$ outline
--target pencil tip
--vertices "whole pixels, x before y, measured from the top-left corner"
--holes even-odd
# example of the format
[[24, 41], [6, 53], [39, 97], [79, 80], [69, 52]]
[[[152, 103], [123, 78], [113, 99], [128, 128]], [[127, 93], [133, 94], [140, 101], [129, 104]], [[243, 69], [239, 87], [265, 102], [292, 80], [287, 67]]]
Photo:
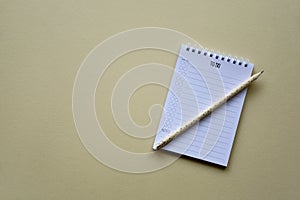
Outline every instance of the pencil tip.
[[154, 152], [155, 151], [159, 150], [157, 149], [157, 145], [154, 145], [153, 148]]
[[261, 72], [261, 74], [264, 73], [264, 70], [261, 70], [260, 74]]

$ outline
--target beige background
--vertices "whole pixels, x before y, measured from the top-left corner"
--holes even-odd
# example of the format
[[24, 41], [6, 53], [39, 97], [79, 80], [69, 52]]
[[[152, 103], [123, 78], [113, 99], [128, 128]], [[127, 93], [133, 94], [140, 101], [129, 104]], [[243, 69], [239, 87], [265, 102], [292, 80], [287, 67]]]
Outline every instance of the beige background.
[[[220, 1], [74, 1], [11, 1], [1, 0], [0, 5], [0, 119], [1, 123], [0, 142], [0, 199], [162, 199], [193, 199], [300, 199], [299, 155], [300, 69], [299, 63], [300, 19], [300, 1], [256, 1], [242, 0]], [[72, 89], [76, 73], [81, 63], [90, 50], [106, 38], [121, 31], [143, 26], [156, 26], [174, 29], [189, 35], [206, 47], [249, 58], [256, 65], [255, 71], [265, 68], [264, 76], [250, 88], [245, 104], [236, 139], [228, 168], [224, 170], [217, 167], [185, 158], [181, 158], [168, 167], [156, 172], [145, 174], [129, 174], [110, 169], [94, 159], [81, 144], [73, 122], [71, 102]], [[140, 142], [124, 135], [116, 126], [113, 120], [109, 106], [111, 89], [118, 77], [135, 65], [151, 61], [174, 65], [176, 57], [153, 51], [145, 52], [141, 51], [124, 57], [123, 60], [115, 62], [107, 73], [97, 94], [97, 108], [98, 116], [109, 136], [117, 145], [135, 151], [147, 150], [152, 140]], [[148, 86], [137, 91], [132, 98], [130, 106], [133, 118], [140, 124], [146, 124], [148, 120], [147, 109], [154, 103], [163, 103], [166, 96], [166, 90], [160, 87]]]

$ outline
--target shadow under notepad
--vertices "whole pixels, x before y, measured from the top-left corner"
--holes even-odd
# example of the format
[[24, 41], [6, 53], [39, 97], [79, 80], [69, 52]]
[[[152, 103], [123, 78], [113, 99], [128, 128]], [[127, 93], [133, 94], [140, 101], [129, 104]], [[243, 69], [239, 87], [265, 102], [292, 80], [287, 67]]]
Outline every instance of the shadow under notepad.
[[[219, 169], [224, 170], [229, 166], [225, 167], [227, 166], [223, 166], [213, 163], [212, 163], [208, 161], [202, 160], [195, 158], [185, 155], [181, 155], [179, 159], [190, 160], [188, 161], [195, 162], [200, 164], [204, 164], [204, 165], [213, 167]], [[165, 153], [170, 154], [170, 156], [178, 155], [177, 153], [168, 151], [166, 150], [160, 149]]]

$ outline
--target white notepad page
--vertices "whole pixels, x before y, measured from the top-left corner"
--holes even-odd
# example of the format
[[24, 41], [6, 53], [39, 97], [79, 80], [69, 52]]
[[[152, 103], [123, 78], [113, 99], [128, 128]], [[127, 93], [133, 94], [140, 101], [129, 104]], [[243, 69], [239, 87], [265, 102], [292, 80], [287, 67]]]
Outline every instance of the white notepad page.
[[[160, 123], [154, 143], [155, 144], [162, 140], [168, 134], [174, 131], [183, 124], [191, 120], [198, 114], [214, 102], [215, 102], [251, 76], [254, 64], [248, 63], [200, 49], [196, 49], [183, 44], [180, 51], [165, 104]], [[199, 159], [224, 166], [227, 166], [231, 150], [236, 132], [246, 93], [246, 89], [240, 93], [225, 104], [216, 110], [210, 115], [176, 138], [162, 149], [169, 151]]]

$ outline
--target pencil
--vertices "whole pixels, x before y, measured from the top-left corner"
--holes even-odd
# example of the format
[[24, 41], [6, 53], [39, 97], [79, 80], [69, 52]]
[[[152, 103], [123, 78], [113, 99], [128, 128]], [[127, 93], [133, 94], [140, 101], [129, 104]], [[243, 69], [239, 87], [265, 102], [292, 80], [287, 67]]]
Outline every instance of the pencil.
[[156, 151], [162, 148], [168, 144], [175, 138], [204, 118], [212, 113], [217, 108], [225, 103], [233, 97], [242, 91], [247, 87], [261, 75], [264, 71], [265, 70], [260, 71], [260, 72], [255, 74], [241, 84], [215, 103], [210, 106], [198, 115], [192, 120], [173, 132], [169, 134], [162, 140], [153, 146], [153, 150]]

